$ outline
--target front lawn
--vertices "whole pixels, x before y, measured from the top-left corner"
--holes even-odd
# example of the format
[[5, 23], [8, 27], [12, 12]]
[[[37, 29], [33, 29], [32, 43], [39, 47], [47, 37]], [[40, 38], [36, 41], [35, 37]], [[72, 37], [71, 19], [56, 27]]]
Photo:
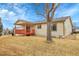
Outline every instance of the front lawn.
[[26, 56], [30, 55], [31, 57], [31, 55], [34, 56], [41, 56], [39, 55], [43, 56], [47, 56], [52, 55], [50, 56], [59, 55], [57, 56], [62, 55], [60, 56], [65, 55], [78, 55], [79, 57], [79, 37], [78, 39], [79, 35], [77, 35], [77, 39], [75, 40], [70, 39], [66, 38], [68, 39], [63, 39], [53, 38], [53, 42], [49, 44], [47, 43], [46, 42], [46, 38], [45, 37], [33, 36], [14, 36], [8, 35], [6, 36], [1, 36], [0, 39], [0, 55], [10, 55], [8, 56], [13, 55], [17, 55], [17, 56], [21, 55]]

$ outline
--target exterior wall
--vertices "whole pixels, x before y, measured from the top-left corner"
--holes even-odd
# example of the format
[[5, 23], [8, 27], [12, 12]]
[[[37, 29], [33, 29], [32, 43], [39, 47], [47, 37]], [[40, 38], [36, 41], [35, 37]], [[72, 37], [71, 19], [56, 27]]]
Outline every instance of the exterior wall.
[[47, 30], [47, 25], [45, 24], [41, 24], [41, 29], [39, 29], [36, 27], [40, 24], [36, 25], [35, 26], [35, 34], [41, 36], [46, 36], [47, 33], [46, 28]]
[[65, 31], [65, 36], [70, 35], [72, 32], [72, 26], [71, 21], [68, 17], [67, 21], [66, 19], [64, 23]]
[[64, 31], [63, 27], [63, 25], [64, 27], [63, 22], [56, 23], [57, 25], [57, 31], [53, 31], [52, 29], [52, 36], [59, 37], [59, 36], [63, 36], [63, 29]]
[[[38, 35], [43, 36], [47, 36], [47, 25], [45, 24], [41, 24], [41, 29], [38, 29], [37, 27], [38, 25], [35, 26], [35, 34]], [[56, 23], [57, 25], [57, 31], [52, 31], [51, 34], [52, 36], [59, 37], [61, 35], [63, 35], [63, 23], [61, 21], [60, 23]]]

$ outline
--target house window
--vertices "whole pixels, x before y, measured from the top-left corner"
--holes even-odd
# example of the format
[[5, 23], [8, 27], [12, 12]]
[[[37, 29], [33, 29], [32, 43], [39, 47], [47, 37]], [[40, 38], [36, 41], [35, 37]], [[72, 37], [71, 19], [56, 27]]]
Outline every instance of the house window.
[[40, 29], [41, 29], [41, 25], [38, 25], [37, 28]]
[[55, 31], [57, 31], [57, 25], [55, 24], [52, 25], [52, 30]]

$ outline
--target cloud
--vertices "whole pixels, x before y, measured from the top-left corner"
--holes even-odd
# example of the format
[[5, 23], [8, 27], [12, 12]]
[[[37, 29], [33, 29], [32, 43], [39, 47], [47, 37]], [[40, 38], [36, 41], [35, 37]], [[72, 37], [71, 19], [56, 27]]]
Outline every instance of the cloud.
[[79, 4], [77, 4], [72, 7], [66, 9], [64, 6], [65, 9], [61, 9], [64, 11], [60, 11], [58, 14], [56, 11], [56, 15], [60, 17], [61, 15], [61, 17], [64, 16], [72, 16], [76, 14], [78, 12], [79, 12], [79, 9], [78, 11], [79, 8], [78, 8]]
[[0, 9], [0, 14], [2, 14], [3, 15], [8, 13], [8, 10], [2, 9], [1, 11]]
[[16, 14], [12, 11], [8, 13], [10, 14], [9, 15], [15, 16]]
[[1, 9], [0, 11], [0, 15], [4, 16], [5, 15], [10, 15], [8, 16], [13, 15], [14, 15], [16, 14], [12, 11], [10, 11], [6, 9]]
[[25, 10], [20, 8], [19, 6], [18, 8], [18, 4], [13, 4], [13, 7], [18, 14], [24, 14], [25, 12]]
[[16, 13], [12, 11], [10, 11], [7, 9], [0, 9], [0, 17], [4, 18], [3, 19], [3, 20], [8, 21], [14, 21], [15, 19]]
[[17, 6], [18, 5], [13, 5], [13, 7], [14, 11], [11, 11], [7, 9], [0, 9], [0, 17], [4, 18], [2, 19], [4, 20], [10, 22], [8, 23], [12, 23], [19, 19], [26, 19], [25, 11]]
[[75, 14], [77, 14], [75, 13], [79, 10], [76, 8], [72, 9], [74, 8], [66, 10], [62, 13], [61, 11], [62, 15], [67, 16], [73, 16]]

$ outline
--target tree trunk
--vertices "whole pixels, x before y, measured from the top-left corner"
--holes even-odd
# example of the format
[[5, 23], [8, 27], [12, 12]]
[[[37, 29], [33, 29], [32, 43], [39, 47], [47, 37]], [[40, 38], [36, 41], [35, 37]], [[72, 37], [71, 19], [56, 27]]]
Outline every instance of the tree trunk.
[[48, 42], [52, 42], [51, 33], [51, 20], [49, 16], [49, 15], [48, 13], [47, 20], [47, 40]]
[[52, 42], [51, 33], [51, 22], [47, 22], [47, 40], [48, 42]]

